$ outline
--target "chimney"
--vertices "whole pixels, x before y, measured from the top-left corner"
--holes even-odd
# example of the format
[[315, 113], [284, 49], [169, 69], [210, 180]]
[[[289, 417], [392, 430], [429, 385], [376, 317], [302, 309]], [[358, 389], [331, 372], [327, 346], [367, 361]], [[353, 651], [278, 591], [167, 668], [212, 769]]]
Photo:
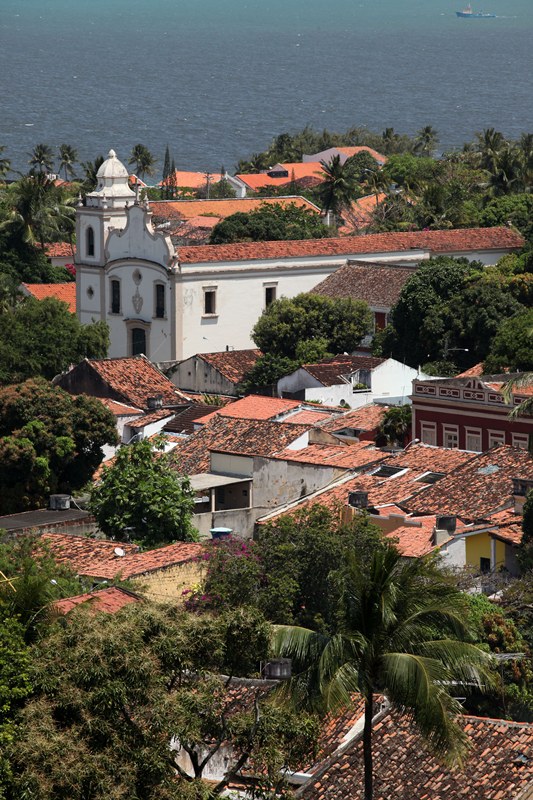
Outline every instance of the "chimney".
[[162, 408], [163, 400], [163, 395], [158, 395], [156, 396], [151, 396], [147, 398], [147, 406], [149, 410], [156, 410]]
[[364, 491], [352, 491], [348, 493], [348, 505], [354, 508], [363, 509], [368, 509], [368, 492]]
[[449, 539], [456, 531], [456, 515], [438, 515], [436, 518], [436, 523], [433, 534], [433, 540], [435, 545], [438, 546]]

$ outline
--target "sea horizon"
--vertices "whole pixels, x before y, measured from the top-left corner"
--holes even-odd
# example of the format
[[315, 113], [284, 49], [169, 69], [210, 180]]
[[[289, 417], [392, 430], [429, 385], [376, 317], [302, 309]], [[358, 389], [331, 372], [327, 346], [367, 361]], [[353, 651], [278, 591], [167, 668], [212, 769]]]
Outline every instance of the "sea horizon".
[[483, 0], [473, 8], [497, 14], [495, 19], [461, 20], [454, 13], [464, 7], [464, 0], [332, 0], [327, 9], [317, 0], [94, 0], [90, 4], [60, 0], [3, 0], [0, 12], [0, 62], [3, 100], [0, 140], [15, 170], [27, 171], [28, 152], [40, 141], [57, 148], [63, 141], [76, 147], [82, 162], [114, 149], [122, 160], [127, 162], [133, 144], [144, 143], [157, 158], [160, 172], [167, 143], [179, 169], [233, 171], [236, 161], [266, 148], [275, 134], [298, 131], [306, 125], [338, 132], [360, 125], [380, 133], [386, 126], [408, 135], [429, 124], [439, 132], [441, 151], [459, 148], [484, 128], [494, 127], [513, 139], [533, 129], [531, 102], [533, 7], [531, 0]]

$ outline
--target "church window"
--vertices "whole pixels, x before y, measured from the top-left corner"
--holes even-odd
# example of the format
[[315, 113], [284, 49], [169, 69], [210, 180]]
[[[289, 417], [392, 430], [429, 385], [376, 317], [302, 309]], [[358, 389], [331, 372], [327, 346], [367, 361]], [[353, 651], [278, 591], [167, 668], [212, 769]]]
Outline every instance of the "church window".
[[155, 318], [165, 318], [165, 288], [164, 284], [157, 283], [155, 286]]
[[86, 255], [92, 258], [95, 254], [95, 241], [94, 230], [90, 225], [86, 231]]
[[146, 354], [146, 331], [142, 328], [131, 328], [131, 355], [134, 356], [144, 354]]
[[274, 284], [273, 286], [265, 286], [265, 308], [268, 308], [276, 299], [276, 292], [277, 288]]
[[204, 315], [216, 315], [216, 289], [204, 289]]
[[120, 280], [111, 280], [111, 313], [118, 314], [121, 312], [121, 303]]

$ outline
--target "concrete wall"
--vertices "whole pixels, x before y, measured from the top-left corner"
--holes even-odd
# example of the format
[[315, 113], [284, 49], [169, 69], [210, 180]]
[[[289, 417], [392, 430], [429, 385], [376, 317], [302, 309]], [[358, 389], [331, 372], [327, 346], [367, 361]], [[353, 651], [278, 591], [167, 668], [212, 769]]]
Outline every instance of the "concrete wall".
[[237, 396], [236, 388], [234, 384], [229, 381], [217, 370], [200, 358], [193, 356], [180, 363], [175, 371], [169, 376], [173, 383], [179, 388], [185, 391], [191, 391], [208, 394]]
[[235, 537], [247, 539], [252, 537], [256, 520], [260, 514], [260, 511], [254, 508], [238, 508], [222, 511], [208, 512], [194, 515], [192, 522], [194, 526], [199, 532], [201, 538], [211, 538], [210, 532], [212, 528], [223, 527], [231, 529]]

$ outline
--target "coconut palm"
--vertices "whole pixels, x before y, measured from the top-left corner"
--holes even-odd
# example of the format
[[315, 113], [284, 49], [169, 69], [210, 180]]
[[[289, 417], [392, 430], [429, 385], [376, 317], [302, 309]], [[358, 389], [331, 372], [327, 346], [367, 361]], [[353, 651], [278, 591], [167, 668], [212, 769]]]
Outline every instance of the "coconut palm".
[[488, 184], [493, 194], [499, 196], [522, 190], [524, 188], [522, 180], [523, 171], [522, 166], [522, 161], [518, 149], [512, 146], [507, 146], [499, 152], [490, 173]]
[[73, 178], [75, 174], [74, 165], [78, 160], [78, 154], [75, 148], [67, 144], [61, 144], [59, 147], [59, 156], [60, 160], [59, 167], [59, 174], [61, 174], [61, 170], [64, 170], [65, 181], [68, 181], [69, 176]]
[[375, 548], [371, 557], [354, 554], [339, 575], [340, 592], [339, 625], [336, 633], [328, 636], [303, 628], [280, 626], [276, 627], [274, 643], [276, 653], [293, 659], [293, 677], [280, 688], [280, 700], [301, 707], [308, 706], [322, 713], [349, 705], [355, 691], [363, 695], [365, 706], [363, 739], [365, 800], [373, 799], [372, 719], [375, 696], [384, 693], [391, 704], [411, 716], [432, 748], [452, 760], [458, 759], [465, 748], [465, 735], [457, 720], [461, 706], [450, 694], [451, 688], [464, 692], [467, 686], [483, 689], [490, 680], [490, 657], [468, 641], [463, 595], [438, 566], [435, 558], [404, 560], [391, 542], [385, 541]]
[[338, 217], [344, 209], [348, 208], [355, 197], [357, 183], [355, 176], [349, 165], [342, 164], [339, 155], [335, 155], [329, 162], [322, 161], [321, 164], [325, 179], [319, 188], [319, 195], [323, 210], [326, 215], [333, 214]]
[[144, 181], [145, 176], [154, 174], [154, 167], [156, 163], [156, 160], [146, 146], [142, 144], [136, 144], [133, 148], [128, 163], [134, 166], [134, 172]]
[[86, 194], [95, 190], [98, 182], [97, 177], [97, 173], [104, 161], [104, 157], [100, 155], [93, 161], [82, 162], [81, 166], [85, 173], [85, 177], [83, 183], [83, 190]]
[[32, 170], [38, 170], [39, 173], [51, 173], [53, 169], [54, 156], [52, 148], [49, 145], [42, 143], [36, 145], [30, 154], [30, 158], [28, 162]]
[[476, 134], [477, 143], [478, 149], [477, 149], [479, 161], [479, 165], [490, 172], [494, 172], [499, 158], [499, 154], [507, 144], [506, 140], [501, 132], [497, 131], [493, 128], [488, 128]]
[[10, 170], [11, 163], [10, 160], [2, 155], [5, 150], [5, 146], [0, 146], [0, 181], [4, 178]]
[[417, 132], [415, 140], [414, 151], [425, 156], [431, 156], [433, 153], [439, 141], [437, 132], [431, 125], [427, 125]]
[[3, 204], [6, 211], [5, 218], [0, 225], [0, 229], [10, 229], [19, 231], [24, 242], [31, 244], [39, 243], [44, 248], [44, 243], [71, 237], [74, 227], [75, 212], [73, 207], [74, 201], [61, 187], [57, 187], [42, 172], [23, 177], [18, 181], [8, 186], [4, 195]]
[[394, 131], [394, 128], [388, 127], [383, 131], [381, 135], [382, 143], [382, 147], [383, 151], [387, 154], [394, 153], [400, 139], [399, 134]]

